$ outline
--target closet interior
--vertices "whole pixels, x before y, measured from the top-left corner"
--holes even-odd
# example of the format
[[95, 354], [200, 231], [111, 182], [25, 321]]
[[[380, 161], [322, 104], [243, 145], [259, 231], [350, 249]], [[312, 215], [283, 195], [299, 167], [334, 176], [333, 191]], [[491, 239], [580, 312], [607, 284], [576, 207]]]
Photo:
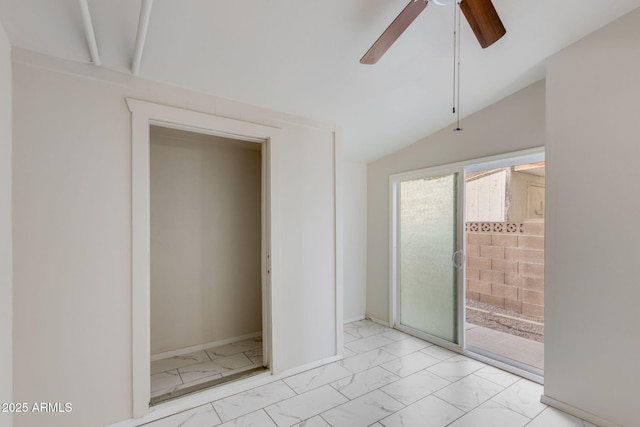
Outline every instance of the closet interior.
[[266, 369], [268, 363], [263, 356], [263, 328], [264, 238], [264, 184], [263, 161], [264, 143], [204, 134], [152, 125], [150, 129], [150, 199], [151, 283], [150, 287], [151, 357], [151, 404], [156, 404], [166, 400], [243, 377]]

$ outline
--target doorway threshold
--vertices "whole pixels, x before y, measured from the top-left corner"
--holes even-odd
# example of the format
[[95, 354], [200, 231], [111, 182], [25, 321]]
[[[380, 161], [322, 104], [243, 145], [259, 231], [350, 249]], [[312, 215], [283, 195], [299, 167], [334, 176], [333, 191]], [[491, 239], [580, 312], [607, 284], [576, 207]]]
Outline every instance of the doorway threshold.
[[150, 406], [154, 406], [165, 402], [183, 397], [187, 395], [199, 392], [203, 390], [219, 386], [243, 379], [268, 371], [268, 368], [260, 366], [245, 371], [239, 372], [226, 376], [177, 390], [160, 395], [151, 398], [150, 402]]
[[484, 363], [513, 374], [543, 385], [544, 383], [544, 371], [503, 356], [499, 354], [493, 353], [484, 349], [471, 346], [466, 346], [462, 353], [464, 355], [470, 358], [475, 359]]
[[541, 372], [544, 370], [544, 343], [527, 339], [485, 327], [468, 324], [469, 328], [466, 331], [466, 344], [468, 348], [472, 348], [481, 349], [492, 354], [496, 354], [506, 359], [516, 361], [525, 366], [529, 366]]

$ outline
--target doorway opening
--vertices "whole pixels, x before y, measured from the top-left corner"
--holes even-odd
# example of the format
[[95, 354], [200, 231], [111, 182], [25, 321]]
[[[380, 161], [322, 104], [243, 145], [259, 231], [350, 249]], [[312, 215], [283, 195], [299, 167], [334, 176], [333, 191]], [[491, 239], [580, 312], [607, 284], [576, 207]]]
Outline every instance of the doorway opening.
[[[271, 184], [271, 145], [278, 143], [279, 133], [276, 128], [134, 99], [126, 98], [132, 117], [132, 201], [132, 294], [132, 406], [134, 419], [149, 414], [151, 404], [161, 403], [151, 398], [151, 376], [152, 352], [155, 359], [161, 355], [174, 357], [186, 351], [195, 352], [202, 350], [212, 362], [221, 352], [215, 349], [210, 357], [207, 349], [230, 344], [240, 338], [254, 341], [253, 346], [262, 338], [262, 366], [256, 369], [265, 373], [254, 377], [256, 381], [270, 372], [278, 362], [273, 356], [273, 296], [279, 286], [271, 283], [271, 223], [270, 206]], [[248, 329], [252, 332], [210, 338], [213, 341], [181, 343], [174, 347], [166, 346], [167, 340], [152, 344], [151, 319], [152, 315], [151, 260], [152, 251], [151, 170], [152, 132], [176, 132], [181, 136], [183, 131], [194, 137], [196, 145], [211, 137], [222, 138], [220, 143], [233, 146], [251, 144], [260, 159], [260, 200], [257, 204], [260, 217], [259, 237], [260, 241], [259, 269], [261, 323], [257, 331], [255, 324]], [[191, 250], [212, 236], [192, 228], [188, 237], [195, 243], [186, 245], [185, 254], [176, 254], [188, 265], [198, 262], [202, 269], [197, 272], [190, 270], [191, 276], [196, 276], [224, 256], [218, 253], [205, 255]], [[204, 294], [195, 304], [176, 300], [176, 305], [183, 305], [177, 321], [165, 320], [164, 327], [170, 329], [176, 327], [194, 313], [212, 312], [215, 308]], [[228, 233], [222, 240], [225, 254], [234, 250], [236, 257], [242, 258], [253, 252], [229, 239]], [[185, 177], [179, 175], [171, 179], [165, 179], [168, 185], [174, 185], [189, 177], [195, 184], [194, 171], [187, 169]], [[180, 391], [178, 395], [168, 395], [166, 400], [198, 391], [202, 384], [195, 384]], [[189, 186], [186, 191], [194, 193], [193, 186], [208, 191], [206, 175], [201, 176], [203, 182]], [[198, 162], [192, 163], [191, 168], [202, 170], [201, 157], [183, 153], [184, 157], [199, 158]], [[252, 370], [233, 374], [234, 379], [257, 373]], [[194, 277], [187, 277], [181, 282], [174, 278], [172, 286], [179, 287]], [[182, 207], [184, 216], [181, 220], [197, 221], [187, 215], [188, 208]], [[243, 349], [244, 357], [258, 357], [259, 348], [247, 355]], [[235, 185], [224, 179], [222, 191]], [[199, 199], [194, 196], [195, 203], [191, 208], [196, 209]], [[217, 385], [217, 379], [212, 379], [208, 386]], [[178, 219], [166, 227], [177, 227]], [[213, 204], [219, 208], [225, 208], [224, 203]], [[212, 328], [207, 322], [201, 329]], [[244, 307], [236, 307], [237, 311], [243, 312]], [[180, 198], [185, 196], [174, 189]], [[162, 330], [155, 326], [154, 333]]]
[[544, 156], [540, 155], [537, 159], [529, 159], [525, 162], [517, 160], [505, 160], [500, 164], [483, 165], [479, 164], [465, 169], [465, 349], [530, 374], [540, 382], [544, 371], [544, 267], [545, 167]]
[[151, 405], [261, 372], [267, 367], [263, 359], [262, 322], [262, 190], [262, 143], [150, 125], [150, 206], [151, 220], [150, 235], [151, 261], [150, 292], [151, 304], [150, 379]]

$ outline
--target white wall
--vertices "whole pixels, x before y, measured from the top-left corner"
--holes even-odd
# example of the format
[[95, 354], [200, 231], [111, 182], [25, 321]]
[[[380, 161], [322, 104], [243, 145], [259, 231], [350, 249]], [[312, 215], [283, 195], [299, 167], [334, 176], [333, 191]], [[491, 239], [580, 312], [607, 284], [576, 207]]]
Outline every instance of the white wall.
[[640, 251], [640, 204], [638, 197], [640, 146], [640, 8], [553, 56], [547, 65], [547, 202], [545, 318], [545, 396], [623, 426], [639, 425], [638, 391], [640, 342], [638, 338], [640, 289], [637, 268]]
[[[12, 304], [13, 300], [12, 291], [13, 284], [12, 269], [12, 99], [11, 48], [3, 28], [0, 24], [0, 402], [12, 402], [12, 321], [13, 317]], [[12, 426], [12, 415], [5, 413], [0, 413], [0, 427], [8, 427]]]
[[396, 173], [536, 147], [543, 146], [545, 141], [544, 118], [545, 81], [540, 81], [463, 120], [460, 125], [464, 130], [460, 132], [452, 132], [452, 126], [415, 143], [406, 148], [368, 164], [367, 210], [368, 216], [367, 251], [368, 255], [367, 270], [367, 315], [383, 321], [388, 321], [389, 267], [389, 175]]
[[151, 355], [241, 336], [262, 331], [261, 218], [261, 144], [207, 135], [200, 135], [153, 126], [151, 132], [150, 159], [151, 231]]
[[366, 262], [367, 216], [366, 212], [367, 206], [367, 168], [366, 164], [344, 161], [343, 166], [343, 197], [344, 219], [344, 308], [344, 322], [364, 318], [366, 311]]
[[[528, 220], [535, 219], [544, 220], [545, 194], [545, 176], [538, 176], [524, 172], [511, 171], [510, 175], [509, 190], [509, 209], [508, 213], [509, 221], [514, 222], [522, 222]], [[540, 211], [540, 201], [542, 204], [542, 213], [537, 215], [536, 211]], [[531, 206], [528, 205], [532, 201]]]
[[336, 302], [341, 296], [336, 293], [336, 263], [335, 202], [333, 198], [335, 190], [334, 173], [335, 175], [333, 132], [328, 130], [324, 131], [308, 127], [286, 126], [281, 143], [271, 145], [272, 169], [272, 188], [278, 189], [271, 193], [272, 227], [271, 231], [272, 249], [272, 280], [281, 283], [282, 300], [277, 304], [282, 310], [274, 309], [274, 316], [278, 316], [283, 328], [273, 340], [284, 340], [277, 345], [283, 351], [279, 369], [285, 369], [302, 365], [323, 357], [328, 357], [338, 353], [335, 333], [337, 326]]
[[470, 222], [486, 221], [497, 222], [506, 221], [506, 205], [507, 169], [503, 169], [488, 175], [482, 175], [478, 178], [465, 181], [465, 212], [466, 220]]
[[74, 411], [69, 414], [32, 414], [16, 419], [16, 427], [37, 425], [58, 426], [100, 426], [132, 417], [131, 220], [131, 116], [124, 97], [132, 97], [282, 128], [279, 139], [272, 147], [272, 246], [273, 286], [279, 288], [276, 314], [283, 328], [274, 332], [274, 346], [286, 349], [275, 362], [281, 371], [336, 355], [336, 290], [334, 166], [334, 134], [333, 127], [115, 73], [89, 65], [66, 62], [15, 49], [13, 53], [14, 127], [14, 314], [14, 401], [72, 402]]

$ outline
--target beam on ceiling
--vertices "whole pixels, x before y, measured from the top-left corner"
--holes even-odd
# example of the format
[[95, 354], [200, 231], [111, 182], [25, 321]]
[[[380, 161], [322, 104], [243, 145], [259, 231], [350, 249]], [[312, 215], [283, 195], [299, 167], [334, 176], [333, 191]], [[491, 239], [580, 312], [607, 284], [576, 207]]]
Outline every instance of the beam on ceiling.
[[134, 75], [138, 75], [140, 68], [144, 46], [149, 23], [153, 0], [142, 0], [135, 47], [131, 70]]
[[79, 0], [79, 4], [83, 21], [84, 26], [85, 34], [91, 57], [92, 62], [97, 66], [101, 66], [101, 62], [99, 54], [93, 25], [91, 17], [87, 0]]

